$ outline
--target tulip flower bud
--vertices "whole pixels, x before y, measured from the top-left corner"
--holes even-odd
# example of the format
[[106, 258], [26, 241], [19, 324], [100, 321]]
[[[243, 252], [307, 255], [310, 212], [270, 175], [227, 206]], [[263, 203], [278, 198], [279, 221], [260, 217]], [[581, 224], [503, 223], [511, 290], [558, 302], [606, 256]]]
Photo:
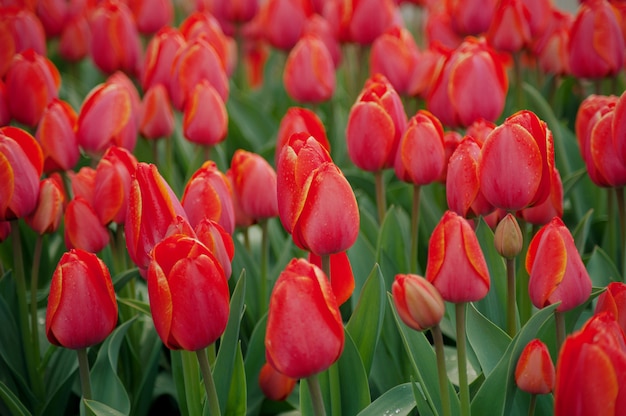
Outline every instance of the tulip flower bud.
[[394, 0], [362, 0], [349, 3], [344, 3], [344, 14], [342, 23], [346, 26], [344, 29], [346, 39], [341, 40], [359, 43], [362, 45], [369, 45], [393, 25], [395, 21], [394, 17], [396, 6]]
[[142, 135], [148, 139], [168, 138], [174, 130], [175, 121], [166, 86], [162, 84], [157, 84], [148, 89], [143, 98], [139, 120], [139, 129]]
[[4, 82], [0, 79], [0, 126], [4, 126], [9, 124], [11, 120], [11, 115], [9, 111], [8, 104], [8, 100], [6, 86]]
[[170, 72], [176, 54], [185, 44], [185, 39], [177, 29], [169, 27], [163, 27], [151, 38], [147, 46], [144, 61], [140, 78], [143, 90], [147, 92], [153, 87], [159, 84], [164, 85], [169, 92], [170, 89], [170, 81], [171, 77]]
[[271, 400], [278, 401], [283, 401], [291, 394], [297, 382], [297, 380], [284, 375], [277, 371], [270, 364], [265, 363], [260, 371], [259, 378], [259, 385], [265, 396]]
[[528, 393], [535, 394], [547, 394], [551, 392], [554, 386], [555, 380], [555, 369], [547, 347], [540, 339], [534, 339], [527, 344], [521, 354], [518, 360], [515, 372], [515, 380], [519, 389]]
[[578, 252], [573, 238], [569, 230], [560, 218], [555, 217], [534, 236], [529, 245], [526, 260], [526, 269], [530, 275], [529, 284], [530, 299], [538, 309], [554, 303], [561, 302], [556, 311], [563, 312], [569, 310], [584, 303], [590, 297], [592, 286], [591, 280]]
[[87, 7], [68, 21], [61, 34], [59, 45], [59, 55], [66, 60], [70, 62], [77, 62], [87, 57], [90, 51], [91, 35], [91, 30], [89, 20], [92, 10]]
[[228, 126], [228, 116], [224, 102], [213, 86], [206, 80], [202, 80], [193, 87], [186, 101], [183, 118], [183, 132], [186, 139], [193, 143], [211, 146], [218, 144], [226, 138]]
[[622, 164], [626, 165], [626, 91], [618, 98], [615, 108], [612, 123], [612, 135], [613, 147], [616, 149], [618, 158], [622, 161]]
[[327, 278], [321, 270], [304, 259], [293, 259], [278, 277], [271, 295], [267, 323], [265, 342], [267, 362], [279, 372], [295, 379], [305, 378], [323, 371], [332, 365], [341, 355], [344, 345], [344, 329], [337, 303]]
[[380, 36], [374, 40], [370, 54], [370, 73], [373, 74], [379, 73], [385, 76], [400, 95], [409, 96], [416, 94], [418, 82], [417, 76], [419, 72], [420, 60], [420, 52], [413, 36], [409, 30], [400, 26], [393, 26]]
[[314, 138], [330, 153], [330, 145], [324, 125], [316, 113], [306, 108], [298, 107], [290, 107], [282, 118], [280, 122], [277, 138], [275, 156], [275, 166], [278, 166], [278, 162], [282, 148], [286, 145], [293, 134], [296, 133], [305, 132]]
[[138, 0], [127, 3], [132, 13], [137, 24], [138, 31], [143, 34], [152, 34], [156, 32], [161, 28], [171, 23], [173, 19], [174, 11], [173, 3], [169, 0]]
[[[346, 302], [351, 296], [355, 287], [355, 281], [351, 264], [346, 251], [330, 255], [330, 283], [338, 305], [340, 306]], [[322, 268], [322, 261], [321, 257], [309, 251], [308, 261], [318, 267]]]
[[301, 37], [307, 19], [312, 13], [311, 5], [308, 1], [298, 0], [268, 0], [263, 4], [258, 12], [258, 17], [264, 37], [273, 47], [286, 51], [291, 50]]
[[234, 256], [234, 245], [231, 235], [224, 230], [218, 223], [208, 218], [203, 218], [195, 228], [194, 231], [198, 239], [206, 246], [219, 262], [224, 272], [226, 279], [229, 279], [232, 273], [232, 268], [231, 263]]
[[57, 173], [56, 177], [50, 177], [42, 180], [40, 183], [38, 203], [35, 211], [25, 218], [27, 224], [40, 235], [55, 232], [58, 228], [62, 218], [65, 200], [62, 180]]
[[108, 225], [111, 221], [120, 224], [124, 224], [126, 219], [127, 205], [130, 191], [131, 179], [134, 174], [137, 163], [137, 159], [127, 150], [123, 148], [115, 146], [111, 146], [106, 151], [102, 158], [98, 163], [96, 170], [96, 174], [94, 184], [94, 200], [93, 204], [98, 217], [103, 225]]
[[219, 263], [206, 246], [196, 239], [183, 234], [173, 234], [154, 246], [147, 273], [148, 291], [153, 321], [157, 332], [166, 347], [173, 349], [183, 349], [189, 351], [195, 351], [205, 348], [217, 340], [225, 330], [229, 313], [229, 293], [227, 281]]
[[452, 211], [446, 211], [431, 235], [428, 248], [428, 259], [426, 271], [426, 279], [437, 288], [444, 300], [454, 303], [469, 302], [480, 300], [487, 295], [490, 285], [489, 271], [481, 248], [475, 233], [467, 220]]
[[80, 157], [78, 142], [76, 135], [77, 121], [77, 115], [73, 108], [66, 102], [55, 98], [47, 106], [39, 122], [36, 133], [36, 137], [40, 144], [44, 155], [44, 172], [51, 172], [57, 170], [67, 171], [73, 169], [77, 163]]
[[607, 285], [606, 289], [598, 298], [594, 313], [597, 314], [607, 311], [611, 313], [618, 323], [626, 335], [626, 284], [619, 282], [612, 282]]
[[75, 248], [94, 253], [101, 251], [109, 242], [109, 234], [106, 226], [102, 225], [94, 209], [89, 202], [80, 196], [76, 196], [68, 204], [65, 211], [64, 218], [65, 227], [64, 232], [65, 244], [68, 250]]
[[78, 249], [68, 251], [62, 256], [53, 274], [50, 286], [50, 293], [47, 306], [45, 327], [47, 338], [52, 344], [72, 349], [82, 349], [102, 342], [115, 328], [118, 318], [118, 308], [110, 274], [104, 262], [94, 254]]
[[233, 190], [237, 200], [244, 214], [256, 220], [278, 216], [278, 210], [276, 192], [276, 173], [269, 163], [259, 155], [240, 149], [233, 154], [230, 170], [232, 177]]
[[496, 249], [501, 256], [507, 259], [515, 258], [521, 251], [523, 247], [523, 236], [517, 220], [512, 214], [508, 213], [498, 224], [495, 231], [494, 242]]
[[406, 325], [415, 330], [422, 331], [439, 324], [445, 312], [445, 308], [443, 299], [437, 289], [423, 277], [412, 274], [397, 274], [392, 285], [392, 293], [395, 306], [399, 316]]
[[445, 5], [450, 17], [451, 25], [455, 32], [462, 36], [469, 35], [478, 35], [482, 33], [487, 32], [495, 14], [495, 10], [499, 2], [498, 0], [446, 0]]
[[531, 224], [538, 225], [546, 225], [553, 217], [562, 217], [563, 213], [563, 186], [560, 174], [556, 166], [553, 169], [551, 184], [551, 192], [549, 197], [544, 202], [534, 206], [522, 209], [518, 214], [525, 221]]
[[531, 40], [530, 19], [530, 14], [522, 0], [504, 0], [499, 2], [495, 10], [495, 14], [488, 31], [486, 35], [487, 41], [495, 48], [500, 51], [504, 51], [512, 53], [519, 51], [528, 46]]

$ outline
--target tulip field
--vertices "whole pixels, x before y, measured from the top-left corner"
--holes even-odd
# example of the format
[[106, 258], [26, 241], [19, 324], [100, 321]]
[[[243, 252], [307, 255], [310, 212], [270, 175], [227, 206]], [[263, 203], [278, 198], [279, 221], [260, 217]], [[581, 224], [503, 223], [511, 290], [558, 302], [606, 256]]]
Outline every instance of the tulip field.
[[0, 415], [423, 416], [626, 415], [626, 1], [582, 0], [569, 12], [547, 0], [0, 0]]

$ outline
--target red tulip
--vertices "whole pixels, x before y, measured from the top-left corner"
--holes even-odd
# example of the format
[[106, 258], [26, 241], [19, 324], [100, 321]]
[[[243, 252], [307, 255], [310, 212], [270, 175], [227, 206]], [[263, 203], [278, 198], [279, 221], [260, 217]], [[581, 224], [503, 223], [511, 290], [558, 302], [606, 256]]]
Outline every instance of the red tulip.
[[330, 151], [330, 144], [327, 137], [325, 126], [315, 112], [306, 108], [298, 107], [290, 107], [280, 121], [277, 137], [275, 156], [275, 165], [277, 165], [282, 148], [287, 144], [291, 136], [295, 133], [305, 132], [316, 139], [329, 153]]
[[232, 177], [233, 192], [244, 214], [258, 221], [262, 219], [278, 216], [278, 210], [276, 192], [276, 173], [269, 163], [259, 155], [241, 149], [237, 149], [232, 157], [230, 170]]
[[171, 23], [173, 19], [174, 12], [173, 5], [171, 0], [160, 0], [156, 1], [152, 0], [135, 0], [127, 2], [132, 13], [137, 26], [138, 31], [143, 34], [153, 34], [163, 27]]
[[194, 231], [197, 237], [209, 250], [216, 258], [220, 264], [224, 272], [226, 279], [229, 279], [232, 273], [232, 268], [231, 264], [234, 256], [234, 245], [231, 235], [222, 227], [216, 222], [208, 218], [205, 218], [195, 227]]
[[8, 104], [8, 99], [6, 87], [3, 81], [0, 78], [0, 126], [8, 125], [11, 120], [11, 115], [9, 111]]
[[65, 245], [68, 250], [76, 248], [93, 253], [99, 253], [109, 242], [109, 234], [106, 226], [102, 225], [92, 205], [87, 200], [80, 196], [75, 196], [67, 205], [64, 216], [64, 221], [65, 227], [64, 231]]
[[444, 301], [437, 289], [423, 277], [413, 274], [397, 274], [392, 285], [392, 293], [395, 307], [398, 314], [404, 323], [411, 328], [418, 331], [422, 331], [439, 324], [443, 317], [445, 310]]
[[551, 192], [549, 197], [544, 202], [534, 206], [522, 209], [518, 214], [522, 218], [529, 223], [537, 225], [545, 225], [554, 217], [563, 217], [563, 187], [560, 174], [556, 167], [554, 167], [551, 179]]
[[437, 288], [444, 300], [455, 303], [478, 301], [486, 296], [490, 287], [490, 280], [488, 268], [481, 248], [475, 233], [467, 220], [452, 211], [446, 211], [438, 224], [433, 231], [428, 246], [428, 259], [426, 271], [426, 279]]
[[[616, 150], [618, 158], [626, 165], [626, 91], [618, 98], [614, 111], [612, 126], [612, 136], [613, 146]], [[578, 122], [578, 115], [577, 117], [577, 124]]]
[[14, 119], [21, 123], [31, 126], [37, 126], [46, 107], [51, 100], [57, 97], [61, 81], [60, 75], [57, 69], [49, 59], [29, 49], [14, 56], [5, 78], [5, 82], [8, 99], [9, 111]]
[[325, 370], [339, 358], [343, 350], [344, 342], [344, 329], [338, 306], [327, 278], [319, 268], [302, 259], [293, 259], [281, 273], [275, 284], [270, 300], [265, 341], [267, 362], [279, 372], [295, 379], [305, 378]]
[[261, 6], [258, 16], [265, 39], [274, 47], [286, 51], [293, 48], [302, 35], [303, 29], [308, 17], [312, 14], [311, 6], [309, 2], [304, 0], [269, 0]]
[[0, 128], [0, 221], [11, 220], [29, 215], [35, 210], [38, 198], [40, 177], [43, 169], [43, 156], [40, 146], [30, 134], [23, 130], [16, 127], [9, 126]]
[[554, 415], [561, 416], [622, 415], [626, 410], [626, 339], [617, 322], [606, 312], [591, 317], [580, 330], [566, 338], [560, 351], [557, 363], [554, 396]]
[[113, 0], [106, 0], [98, 4], [90, 17], [91, 37], [90, 52], [95, 65], [106, 74], [110, 74], [120, 70], [125, 72], [132, 76], [137, 75], [141, 58], [141, 48], [139, 35], [136, 24], [131, 11], [125, 3]]
[[36, 9], [36, 14], [40, 21], [45, 31], [46, 36], [51, 38], [61, 34], [70, 14], [70, 9], [69, 2], [65, 0], [39, 0]]
[[234, 233], [235, 223], [235, 217], [232, 196], [232, 190], [227, 177], [218, 168], [215, 162], [211, 161], [207, 161], [194, 173], [187, 183], [181, 199], [181, 203], [187, 214], [191, 225], [195, 228], [204, 218], [208, 218], [218, 223], [230, 234]]
[[[508, 80], [502, 60], [488, 44], [484, 39], [466, 38], [464, 42], [449, 55], [431, 89], [427, 98], [427, 109], [440, 119], [443, 124], [450, 127], [467, 126], [476, 120], [482, 118], [492, 121], [497, 119], [503, 111], [508, 85]], [[487, 95], [483, 94], [486, 90], [491, 92]]]
[[395, 23], [396, 17], [397, 7], [392, 0], [351, 0], [353, 1], [343, 3], [344, 11], [343, 9], [342, 23], [345, 27], [344, 29], [347, 36], [346, 41], [358, 43], [364, 45], [369, 45]]
[[14, 54], [20, 53], [32, 48], [35, 53], [45, 57], [47, 53], [45, 32], [41, 22], [33, 12], [33, 11], [21, 5], [19, 6], [0, 7], [0, 37], [3, 47], [0, 53], [0, 78], [5, 75]]
[[451, 17], [452, 28], [461, 36], [470, 35], [478, 35], [487, 31], [494, 17], [495, 11], [498, 4], [498, 0], [445, 0], [447, 10]]
[[87, 10], [70, 19], [64, 28], [61, 37], [59, 45], [59, 55], [65, 59], [71, 62], [79, 61], [84, 58], [89, 54], [92, 34], [88, 18]]
[[583, 78], [596, 78], [613, 76], [623, 69], [626, 52], [625, 40], [619, 24], [620, 19], [615, 10], [607, 0], [591, 0], [581, 4], [570, 32], [569, 53], [569, 61], [572, 75]]
[[[333, 293], [337, 301], [338, 306], [340, 306], [346, 302], [351, 296], [355, 287], [355, 281], [351, 265], [346, 251], [330, 255], [330, 281]], [[320, 268], [322, 267], [322, 257], [309, 251], [308, 258], [309, 262]]]
[[452, 50], [457, 48], [463, 41], [464, 35], [460, 35], [453, 27], [452, 22], [452, 18], [446, 7], [433, 7], [426, 18], [425, 28], [424, 29], [426, 38], [430, 47], [437, 44], [448, 50]]
[[602, 312], [610, 312], [618, 323], [621, 329], [626, 335], [626, 284], [619, 282], [610, 282], [607, 286], [605, 291], [601, 293], [598, 298], [594, 313], [598, 314]]
[[174, 59], [177, 53], [186, 43], [185, 39], [177, 28], [166, 27], [160, 29], [150, 40], [147, 46], [141, 73], [141, 84], [144, 91], [149, 91], [151, 87], [162, 83], [170, 91], [171, 70]]
[[58, 175], [55, 177], [44, 178], [40, 183], [38, 202], [36, 209], [29, 215], [25, 219], [26, 223], [36, 232], [40, 235], [47, 233], [52, 233], [57, 230], [63, 217], [65, 200], [62, 180]]
[[96, 172], [94, 192], [94, 207], [100, 221], [104, 226], [112, 222], [121, 225], [125, 223], [132, 176], [134, 175], [137, 159], [127, 150], [118, 146], [113, 146], [108, 148], [102, 158], [97, 165]]
[[443, 127], [438, 119], [427, 110], [419, 110], [409, 121], [407, 128], [399, 143], [395, 164], [395, 172], [397, 177], [402, 180], [417, 185], [426, 185], [439, 179], [447, 165], [444, 143], [444, 136]]
[[225, 330], [229, 312], [229, 293], [227, 281], [219, 263], [206, 246], [194, 238], [181, 234], [173, 234], [154, 246], [147, 273], [149, 301], [156, 331], [167, 348], [191, 351], [201, 350], [216, 341]]
[[61, 258], [52, 277], [46, 313], [46, 321], [45, 326], [47, 338], [52, 344], [72, 349], [82, 349], [102, 342], [115, 328], [118, 318], [118, 308], [110, 274], [104, 262], [94, 254], [77, 249], [66, 252]]
[[566, 75], [570, 73], [569, 55], [568, 48], [570, 37], [570, 30], [573, 23], [573, 15], [554, 9], [550, 18], [548, 26], [540, 37], [535, 40], [532, 47], [533, 53], [538, 59], [539, 68], [546, 73], [560, 75]]
[[480, 144], [481, 148], [485, 141], [488, 136], [497, 126], [492, 122], [481, 118], [476, 120], [466, 128], [466, 136], [470, 136], [476, 140]]
[[257, 13], [259, 6], [259, 0], [197, 0], [197, 9], [216, 15], [220, 20], [224, 20], [230, 23], [241, 23], [250, 21]]
[[554, 165], [554, 147], [552, 135], [546, 124], [533, 113], [527, 110], [523, 110], [507, 118], [504, 123], [492, 131], [486, 139], [482, 149], [478, 168], [482, 192], [488, 201], [495, 206], [507, 210], [517, 210], [543, 202], [549, 197], [551, 189], [551, 178]]
[[529, 45], [531, 40], [530, 18], [532, 14], [526, 7], [523, 0], [502, 0], [497, 5], [492, 22], [486, 35], [487, 40], [491, 46], [500, 51], [513, 52], [520, 51]]
[[375, 75], [366, 81], [365, 85], [356, 102], [351, 108], [346, 129], [347, 150], [351, 160], [355, 165], [364, 170], [374, 172], [394, 165], [397, 148], [400, 140], [406, 129], [407, 119], [400, 97], [393, 87], [383, 75]]
[[259, 375], [259, 385], [265, 396], [271, 400], [278, 401], [283, 401], [291, 394], [297, 382], [297, 380], [284, 375], [277, 371], [270, 364], [265, 363], [261, 369]]
[[76, 197], [80, 196], [86, 200], [92, 206], [94, 202], [94, 194], [96, 173], [96, 169], [87, 166], [83, 167], [76, 173], [72, 171], [67, 172], [71, 182], [72, 194]]
[[323, 42], [331, 56], [335, 68], [338, 68], [342, 59], [342, 55], [341, 46], [335, 29], [328, 20], [319, 14], [314, 14], [309, 17], [304, 27], [302, 36], [311, 35], [316, 37]]
[[215, 88], [207, 81], [203, 80], [195, 85], [186, 101], [183, 118], [183, 131], [185, 138], [191, 142], [209, 146], [213, 146], [220, 143], [226, 138], [228, 125], [228, 116], [225, 104]]
[[80, 157], [80, 153], [76, 135], [77, 121], [77, 115], [75, 111], [69, 103], [55, 98], [47, 106], [40, 120], [36, 133], [36, 137], [42, 148], [44, 156], [44, 172], [52, 172], [58, 170], [65, 171], [73, 169], [77, 163]]
[[329, 100], [334, 95], [336, 82], [335, 75], [335, 69], [332, 57], [326, 46], [320, 39], [313, 35], [304, 35], [289, 52], [284, 68], [283, 83], [288, 94], [291, 98], [299, 102], [318, 103]]
[[445, 185], [447, 179], [447, 175], [448, 165], [451, 157], [463, 139], [463, 136], [458, 132], [454, 130], [444, 131], [444, 140], [445, 162], [445, 166], [440, 176], [437, 180]]
[[530, 276], [529, 285], [530, 299], [538, 309], [561, 301], [556, 311], [564, 312], [583, 304], [589, 297], [592, 288], [591, 281], [576, 247], [571, 233], [560, 218], [556, 217], [534, 236], [529, 245], [526, 260], [526, 269]]
[[150, 261], [149, 254], [153, 247], [166, 236], [169, 228], [176, 221], [178, 216], [187, 221], [187, 217], [182, 206], [169, 186], [159, 173], [156, 166], [144, 163], [138, 163], [135, 172], [135, 176], [131, 182], [131, 190], [129, 196], [125, 228], [126, 244], [130, 258], [139, 268], [141, 272], [145, 272]]
[[174, 130], [175, 121], [166, 86], [162, 84], [156, 84], [148, 89], [143, 98], [139, 120], [139, 129], [142, 135], [148, 139], [168, 138]]
[[553, 390], [555, 381], [555, 369], [547, 347], [540, 339], [532, 339], [524, 348], [517, 362], [515, 373], [515, 380], [519, 389], [528, 393], [535, 394], [548, 394]]
[[[233, 190], [232, 196], [233, 208], [235, 219], [235, 226], [237, 227], [246, 228], [254, 224], [255, 224], [256, 220], [250, 216], [245, 213], [242, 208], [237, 196]], [[230, 184], [231, 190], [234, 188], [234, 182], [233, 173], [230, 169], [225, 172], [225, 174], [228, 179]]]

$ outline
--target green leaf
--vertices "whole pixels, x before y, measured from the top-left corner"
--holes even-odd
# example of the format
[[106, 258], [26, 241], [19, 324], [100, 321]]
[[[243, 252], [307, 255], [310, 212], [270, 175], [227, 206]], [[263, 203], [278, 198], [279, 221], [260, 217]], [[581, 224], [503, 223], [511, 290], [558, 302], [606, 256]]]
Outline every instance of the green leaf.
[[[131, 395], [133, 399], [132, 407], [134, 415], [147, 415], [150, 408], [159, 368], [159, 361], [163, 345], [150, 320], [150, 328], [144, 331], [144, 335], [141, 341], [141, 351], [140, 362], [141, 366], [144, 370], [138, 387], [133, 391]], [[174, 393], [171, 397], [175, 397]]]
[[594, 286], [599, 287], [605, 287], [610, 283], [616, 281], [621, 281], [621, 274], [613, 261], [601, 247], [596, 246], [586, 264], [587, 270]]
[[28, 410], [14, 393], [0, 380], [0, 397], [12, 415], [17, 416], [26, 416], [31, 414]]
[[245, 415], [247, 411], [247, 404], [246, 400], [242, 400], [242, 398], [247, 396], [246, 376], [243, 355], [241, 349], [241, 343], [238, 343], [236, 353], [231, 381], [225, 415], [226, 416], [234, 415], [233, 416]]
[[126, 333], [135, 319], [133, 318], [116, 328], [104, 342], [99, 351], [95, 362], [91, 371], [92, 389], [93, 397], [99, 401], [107, 404], [116, 409], [123, 414], [129, 414], [131, 406], [129, 397], [123, 384], [117, 374], [117, 366], [120, 349]]
[[127, 413], [123, 413], [99, 401], [83, 399], [85, 406], [96, 416], [124, 416], [129, 414]]
[[536, 337], [539, 330], [550, 318], [558, 305], [554, 304], [542, 309], [533, 315], [512, 341], [496, 366], [485, 380], [473, 399], [471, 405], [472, 414], [480, 415], [487, 414], [495, 416], [500, 415], [509, 415], [513, 403], [513, 399], [516, 391], [516, 387], [514, 379], [514, 372], [520, 355], [523, 349], [530, 341]]
[[231, 384], [231, 379], [237, 351], [237, 347], [239, 340], [239, 334], [240, 324], [244, 306], [246, 287], [246, 272], [242, 271], [236, 285], [231, 298], [229, 317], [226, 329], [221, 339], [220, 345], [216, 360], [212, 370], [214, 378], [221, 381], [215, 384], [221, 412], [224, 413], [228, 399], [229, 391]]
[[44, 380], [47, 392], [47, 399], [41, 414], [55, 414], [58, 410], [66, 407], [71, 391], [73, 382], [77, 374], [78, 366], [78, 362], [76, 352], [68, 349], [51, 346], [48, 352], [53, 355], [46, 367], [46, 372]]
[[[21, 339], [18, 328], [8, 304], [3, 297], [0, 297], [0, 322], [2, 322], [2, 329], [0, 332], [0, 358], [8, 368], [13, 382], [15, 382], [17, 388], [33, 401], [35, 397], [32, 393], [26, 380], [28, 379], [27, 371], [24, 365], [24, 360], [22, 344], [15, 341]], [[5, 377], [0, 377], [1, 380]]]
[[579, 253], [584, 253], [585, 246], [589, 233], [589, 231], [591, 226], [593, 210], [589, 210], [580, 221], [576, 227], [572, 232], [572, 235], [575, 241], [576, 246]]
[[356, 307], [345, 328], [354, 341], [357, 347], [363, 363], [366, 373], [369, 374], [377, 345], [382, 329], [384, 318], [386, 298], [385, 293], [384, 279], [377, 264], [375, 265], [364, 285]]
[[367, 374], [357, 348], [349, 333], [346, 330], [344, 349], [337, 363], [340, 384], [341, 414], [347, 416], [356, 414], [371, 403]]
[[135, 267], [123, 272], [118, 274], [112, 279], [115, 292], [119, 294], [119, 290], [127, 284], [130, 280], [135, 278], [140, 277], [139, 271], [137, 267]]
[[257, 414], [265, 398], [259, 386], [258, 381], [259, 373], [265, 361], [265, 348], [264, 344], [266, 329], [267, 313], [259, 321], [252, 332], [244, 361], [247, 391], [247, 402], [249, 415]]
[[[255, 271], [259, 274], [260, 267], [250, 254], [250, 250], [237, 238], [233, 238], [235, 252], [232, 264], [233, 275], [245, 271]], [[255, 324], [260, 318], [260, 311], [259, 298], [258, 294], [260, 289], [259, 279], [252, 275], [249, 275], [246, 283], [247, 287], [245, 298], [246, 310], [246, 315], [250, 315], [250, 320]]]
[[496, 325], [477, 310], [474, 304], [470, 303], [468, 310], [466, 325], [467, 325], [467, 335], [469, 342], [479, 361], [485, 377], [488, 377], [492, 370], [494, 369], [510, 343], [511, 339], [501, 328]]
[[387, 391], [366, 408], [357, 415], [360, 416], [379, 416], [383, 415], [406, 416], [411, 415], [416, 406], [416, 402], [411, 383], [404, 383], [406, 384], [401, 384]]
[[388, 211], [381, 226], [379, 236], [377, 243], [377, 260], [387, 281], [385, 285], [386, 289], [389, 290], [396, 274], [400, 271], [408, 271], [410, 268], [409, 256], [410, 242], [410, 219], [406, 213], [399, 207], [391, 206]]
[[117, 300], [118, 304], [126, 305], [147, 316], [152, 317], [149, 303], [136, 299], [120, 297], [118, 295]]

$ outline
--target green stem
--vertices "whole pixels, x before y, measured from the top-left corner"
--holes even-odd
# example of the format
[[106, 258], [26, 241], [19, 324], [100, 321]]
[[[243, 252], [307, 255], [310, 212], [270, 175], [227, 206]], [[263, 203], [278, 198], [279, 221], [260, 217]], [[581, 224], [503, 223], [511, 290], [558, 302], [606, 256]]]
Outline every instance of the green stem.
[[529, 411], [528, 415], [530, 416], [534, 416], [536, 405], [537, 395], [535, 394], [531, 394], [531, 398], [529, 407]]
[[264, 219], [259, 223], [262, 229], [261, 252], [261, 268], [260, 297], [261, 317], [267, 310], [268, 305], [267, 290], [268, 264], [269, 250], [268, 219]]
[[[92, 395], [90, 379], [90, 374], [87, 350], [86, 348], [82, 348], [77, 350], [79, 369], [81, 389], [83, 400], [92, 400]], [[93, 412], [89, 408], [85, 406], [85, 415], [93, 415]]]
[[38, 282], [40, 264], [42, 249], [43, 235], [38, 235], [35, 244], [33, 256], [33, 262], [31, 270], [30, 308], [31, 326], [31, 337], [33, 346], [32, 347], [37, 353], [32, 355], [36, 362], [35, 363], [36, 368], [39, 368], [41, 360], [40, 353], [40, 348], [38, 324], [38, 311], [37, 304]]
[[325, 255], [321, 256], [321, 263], [323, 272], [325, 273], [329, 281], [333, 281], [331, 280], [331, 276], [330, 255]]
[[465, 328], [466, 302], [462, 302], [455, 304], [456, 314], [456, 334], [458, 367], [459, 387], [460, 393], [461, 415], [464, 416], [469, 416], [471, 412], [470, 409], [470, 404], [469, 387], [467, 373], [466, 333]]
[[626, 279], [626, 209], [624, 199], [624, 187], [615, 188], [615, 190], [618, 208], [619, 227], [620, 233], [620, 252], [622, 256], [622, 270], [621, 270], [623, 279]]
[[27, 368], [32, 387], [35, 394], [38, 398], [43, 398], [44, 394], [43, 383], [36, 366], [40, 362], [39, 351], [35, 350], [30, 332], [29, 316], [29, 312], [26, 294], [27, 292], [19, 226], [19, 220], [16, 219], [11, 221], [11, 236], [13, 245], [14, 265], [14, 277], [16, 285], [16, 292], [19, 311], [19, 322], [22, 341], [25, 354]]
[[511, 338], [515, 337], [517, 331], [516, 318], [516, 281], [515, 277], [516, 273], [515, 266], [515, 258], [506, 258], [507, 280], [507, 294], [508, 298], [507, 303], [507, 332]]
[[174, 149], [173, 141], [174, 139], [174, 135], [164, 138], [165, 142], [165, 171], [163, 174], [164, 177], [169, 184], [173, 184], [173, 173], [174, 165], [173, 161], [174, 157], [173, 153]]
[[564, 313], [555, 310], [554, 314], [555, 316], [556, 338], [557, 353], [559, 352], [564, 341], [566, 336], [565, 321], [565, 317]]
[[307, 377], [307, 386], [308, 386], [315, 416], [325, 416], [326, 414], [322, 396], [321, 389], [319, 383], [317, 374]]
[[196, 351], [201, 371], [203, 376], [206, 393], [206, 400], [208, 401], [209, 413], [212, 416], [220, 416], [221, 412], [218, 397], [212, 373], [210, 367], [206, 351], [207, 350], [204, 349]]
[[434, 340], [436, 355], [439, 380], [439, 386], [442, 404], [443, 416], [451, 416], [451, 407], [448, 389], [448, 380], [445, 362], [444, 342], [442, 332], [440, 326], [438, 324], [430, 329]]
[[375, 184], [377, 205], [378, 211], [379, 223], [382, 224], [387, 210], [386, 205], [385, 187], [384, 183], [383, 172], [384, 171], [380, 170], [374, 173], [375, 179]]
[[420, 185], [414, 185], [413, 190], [413, 194], [411, 224], [411, 234], [410, 269], [411, 273], [417, 274], [418, 258], [418, 232], [420, 204], [420, 192], [421, 188]]
[[[193, 352], [179, 350], [181, 360], [184, 384], [184, 391], [188, 415], [197, 415], [202, 413], [201, 398], [201, 393], [199, 379], [199, 364], [197, 359], [193, 357]], [[182, 400], [180, 396], [178, 400]]]
[[[522, 264], [517, 271], [516, 279], [517, 281], [518, 310], [520, 321], [520, 325], [522, 328], [532, 315], [532, 304], [530, 300], [528, 287], [529, 281], [529, 274], [521, 261]], [[527, 222], [521, 221], [520, 226], [524, 234], [524, 242], [522, 252], [520, 253], [521, 259], [525, 259], [529, 243], [533, 236], [535, 235], [539, 228], [538, 226], [534, 226], [530, 227], [530, 235], [528, 235], [529, 226]]]
[[515, 88], [515, 98], [516, 108], [524, 108], [523, 97], [523, 84], [522, 73], [521, 52], [513, 53], [514, 63]]

